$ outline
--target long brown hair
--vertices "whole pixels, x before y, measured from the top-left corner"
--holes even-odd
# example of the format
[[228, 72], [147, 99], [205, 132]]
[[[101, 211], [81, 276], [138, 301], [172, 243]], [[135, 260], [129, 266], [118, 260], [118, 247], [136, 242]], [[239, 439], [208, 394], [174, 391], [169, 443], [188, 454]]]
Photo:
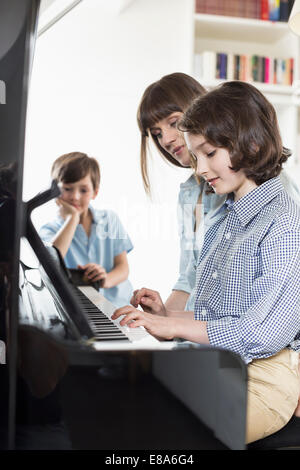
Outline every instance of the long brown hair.
[[187, 110], [178, 124], [178, 128], [184, 132], [188, 132], [195, 135], [200, 134], [204, 136], [208, 142], [217, 147], [225, 148], [229, 151], [232, 164], [231, 168], [235, 171], [243, 170], [246, 176], [258, 185], [280, 174], [283, 164], [291, 154], [290, 150], [283, 147], [275, 110], [272, 105], [256, 87], [247, 83], [238, 81], [231, 81], [224, 84], [195, 100]]
[[[150, 195], [150, 184], [148, 172], [147, 157], [147, 149], [149, 133], [149, 129], [155, 125], [159, 121], [167, 117], [174, 112], [184, 112], [196, 97], [203, 95], [206, 91], [195, 79], [190, 76], [183, 73], [174, 73], [165, 76], [148, 86], [143, 95], [138, 109], [137, 116], [138, 125], [141, 133], [141, 142], [140, 153], [141, 171], [145, 190]], [[182, 167], [182, 165], [160, 146], [157, 137], [152, 135], [153, 140], [161, 155], [172, 164], [178, 167]]]

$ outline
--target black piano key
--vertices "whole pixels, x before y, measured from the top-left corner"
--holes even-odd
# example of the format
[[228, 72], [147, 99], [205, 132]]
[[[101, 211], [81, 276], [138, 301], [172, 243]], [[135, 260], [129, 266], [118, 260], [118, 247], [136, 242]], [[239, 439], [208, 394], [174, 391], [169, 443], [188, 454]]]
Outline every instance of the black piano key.
[[119, 329], [114, 327], [110, 325], [93, 325], [92, 323], [92, 328], [99, 331], [103, 330], [102, 331], [110, 329], [112, 331], [120, 332], [120, 330]]
[[106, 341], [111, 340], [115, 341], [124, 340], [129, 341], [127, 337], [125, 335], [121, 337], [95, 337], [95, 341]]
[[109, 317], [103, 312], [87, 297], [78, 289], [74, 288], [74, 292], [82, 309], [86, 316], [95, 335], [95, 341], [116, 340], [125, 340], [129, 341], [128, 337], [125, 335], [115, 323], [111, 321]]
[[106, 324], [101, 323], [97, 323], [91, 322], [91, 324], [94, 328], [101, 329], [105, 329], [109, 328], [116, 331], [121, 331], [118, 327], [113, 324], [109, 323], [104, 323]]
[[108, 336], [106, 335], [113, 337], [123, 336], [125, 337], [127, 336], [120, 331], [116, 331], [104, 330], [99, 331], [95, 330], [94, 332], [96, 335], [97, 336]]

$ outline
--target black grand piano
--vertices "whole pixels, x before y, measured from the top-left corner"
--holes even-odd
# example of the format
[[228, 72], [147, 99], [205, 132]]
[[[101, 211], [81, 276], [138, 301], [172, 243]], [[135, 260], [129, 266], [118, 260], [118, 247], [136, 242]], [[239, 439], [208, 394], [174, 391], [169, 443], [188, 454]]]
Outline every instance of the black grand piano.
[[36, 35], [39, 0], [0, 0], [0, 148], [0, 397], [0, 449], [34, 449], [151, 450], [244, 449], [246, 410], [246, 368], [240, 358], [230, 352], [184, 342], [161, 342], [140, 330], [140, 338], [132, 338], [109, 318], [114, 307], [102, 298], [95, 288], [75, 285], [58, 252], [42, 243], [31, 221], [31, 212], [60, 193], [55, 183], [25, 204], [22, 199], [23, 165], [27, 99]]

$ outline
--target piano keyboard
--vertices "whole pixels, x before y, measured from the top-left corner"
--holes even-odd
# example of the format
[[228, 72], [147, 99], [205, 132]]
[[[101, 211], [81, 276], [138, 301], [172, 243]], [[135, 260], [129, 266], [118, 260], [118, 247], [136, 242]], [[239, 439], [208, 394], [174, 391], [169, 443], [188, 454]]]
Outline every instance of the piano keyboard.
[[95, 341], [92, 346], [97, 350], [114, 349], [173, 349], [174, 345], [174, 341], [160, 341], [152, 336], [142, 327], [131, 328], [126, 326], [124, 327], [120, 325], [120, 319], [112, 320], [111, 316], [117, 308], [91, 286], [79, 286], [75, 288], [75, 294], [87, 317], [91, 327], [95, 334]]
[[120, 328], [93, 302], [79, 289], [75, 287], [74, 291], [75, 295], [78, 299], [79, 303], [88, 319], [91, 328], [95, 334], [95, 340], [98, 341], [119, 340], [123, 340], [127, 341], [129, 340], [128, 336], [124, 334]]
[[113, 320], [110, 318], [116, 308], [99, 294], [93, 287], [87, 286], [79, 286], [76, 290], [76, 295], [88, 318], [91, 327], [95, 334], [95, 338], [97, 341], [108, 340], [114, 340], [129, 341], [133, 342], [151, 336], [144, 328], [140, 327], [132, 329], [126, 326], [124, 327], [119, 324], [121, 319]]

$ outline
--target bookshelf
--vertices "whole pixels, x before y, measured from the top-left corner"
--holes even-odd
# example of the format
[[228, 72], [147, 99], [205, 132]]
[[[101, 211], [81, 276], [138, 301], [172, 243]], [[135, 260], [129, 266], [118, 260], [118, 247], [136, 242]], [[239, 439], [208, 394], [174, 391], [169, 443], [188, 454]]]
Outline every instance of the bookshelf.
[[[242, 79], [251, 83], [263, 92], [272, 103], [277, 111], [278, 119], [284, 145], [292, 149], [293, 155], [288, 165], [292, 170], [297, 170], [300, 177], [300, 153], [299, 146], [300, 140], [299, 136], [300, 122], [300, 90], [299, 55], [300, 51], [299, 38], [290, 31], [287, 22], [271, 21], [252, 18], [242, 18], [194, 12], [193, 76], [204, 86], [208, 89], [215, 87], [227, 79], [236, 79], [234, 69], [236, 62], [235, 56], [242, 56], [247, 57], [247, 72]], [[266, 78], [268, 82], [260, 81], [254, 81], [251, 66], [252, 56], [259, 56], [261, 61], [268, 57], [268, 67], [272, 68], [272, 74], [258, 76]], [[226, 66], [233, 67], [232, 71], [224, 78], [216, 78], [219, 72], [215, 72], [216, 64], [221, 53], [226, 56]], [[276, 82], [279, 76], [276, 72], [279, 62], [285, 70], [290, 67], [285, 79], [280, 72], [280, 83]], [[213, 53], [216, 57], [206, 61], [208, 55]]]
[[194, 20], [195, 18], [196, 34], [197, 36], [202, 34], [208, 37], [214, 38], [216, 35], [216, 28], [218, 28], [218, 33], [222, 37], [226, 38], [238, 37], [242, 40], [252, 41], [254, 37], [260, 42], [265, 42], [270, 43], [279, 39], [286, 34], [289, 28], [286, 22], [277, 22], [248, 18], [243, 18], [227, 16], [207, 14], [195, 13]]

